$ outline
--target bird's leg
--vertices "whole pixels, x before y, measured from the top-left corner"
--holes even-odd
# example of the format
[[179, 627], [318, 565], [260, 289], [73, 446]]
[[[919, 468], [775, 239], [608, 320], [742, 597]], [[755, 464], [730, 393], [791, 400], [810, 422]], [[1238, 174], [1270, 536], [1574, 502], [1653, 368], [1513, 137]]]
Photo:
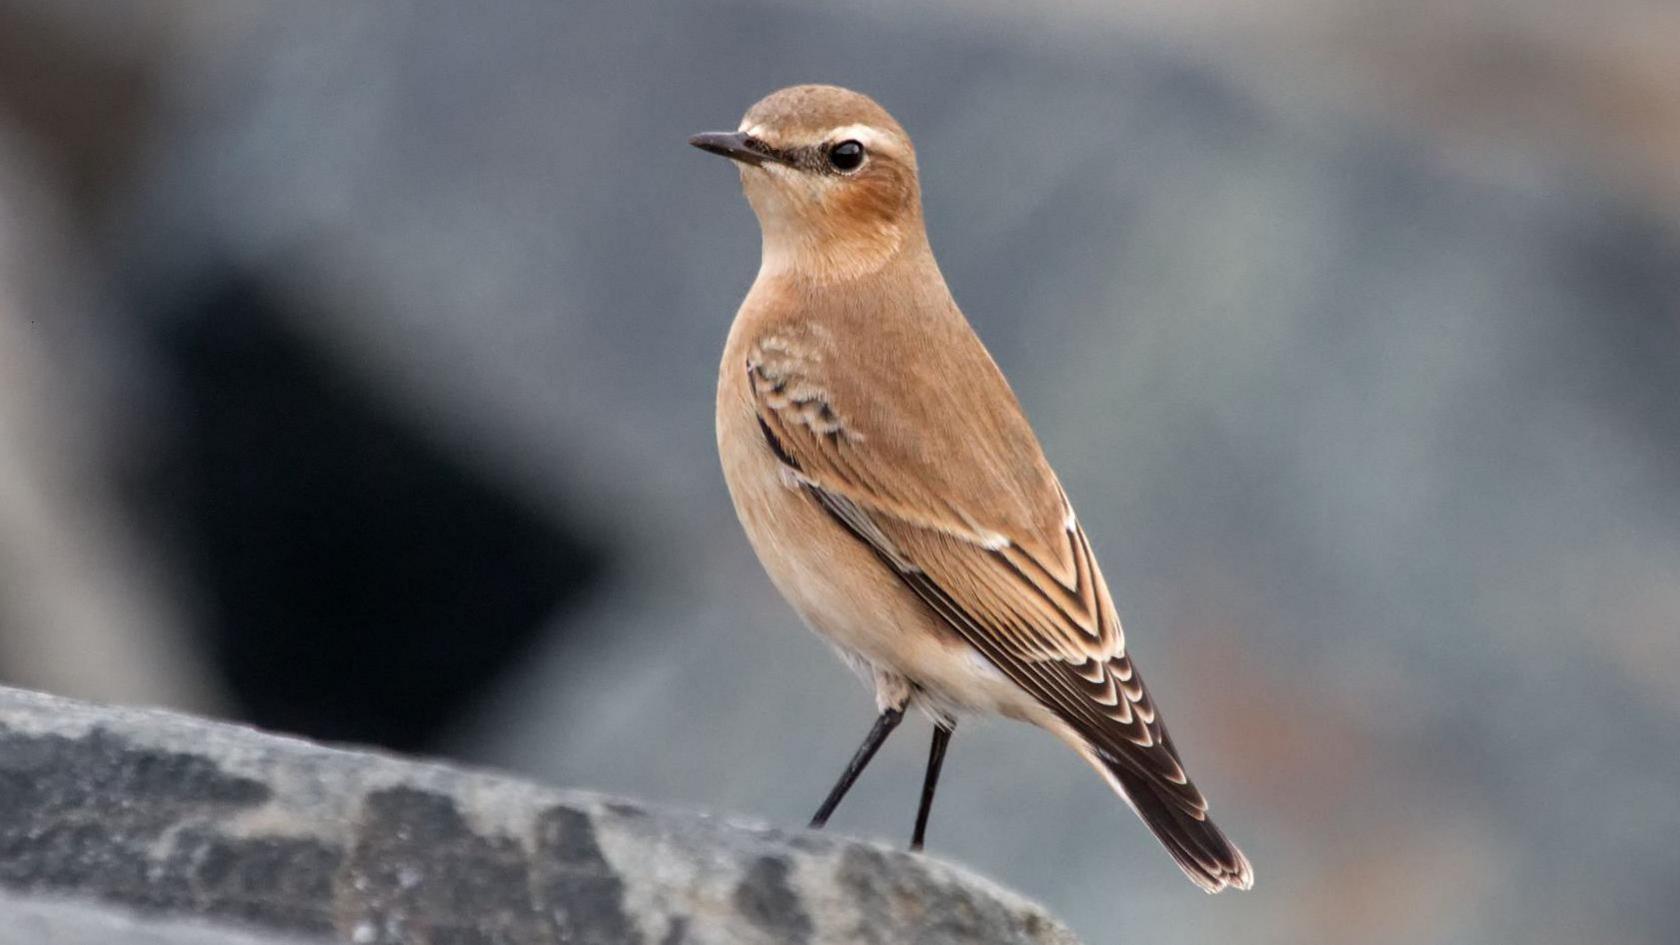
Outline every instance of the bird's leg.
[[923, 848], [926, 830], [937, 783], [949, 741], [954, 731], [955, 718], [937, 720], [934, 727], [922, 792], [910, 845], [910, 851], [919, 851]]
[[904, 710], [900, 705], [883, 708], [863, 742], [856, 751], [840, 777], [809, 824], [811, 829], [818, 829], [824, 826], [845, 795], [888, 736], [903, 718]]

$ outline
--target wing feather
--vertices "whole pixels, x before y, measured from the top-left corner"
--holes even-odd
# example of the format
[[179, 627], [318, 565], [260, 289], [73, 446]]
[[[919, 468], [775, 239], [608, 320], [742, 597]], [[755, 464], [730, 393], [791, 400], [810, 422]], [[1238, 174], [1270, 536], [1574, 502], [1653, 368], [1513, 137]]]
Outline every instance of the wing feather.
[[[914, 476], [894, 475], [906, 461], [902, 448], [895, 454], [878, 428], [885, 411], [867, 401], [840, 404], [820, 379], [821, 358], [800, 357], [794, 345], [756, 348], [745, 365], [762, 432], [775, 455], [839, 523], [872, 549], [927, 605], [1000, 671], [1078, 732], [1096, 751], [1153, 789], [1154, 794], [1193, 820], [1205, 819], [1206, 801], [1190, 781], [1125, 648], [1123, 633], [1087, 537], [1068, 510], [1066, 499], [1045, 466], [1042, 487], [1054, 494], [1016, 503], [1061, 510], [1061, 519], [1036, 532], [988, 526], [984, 497], [942, 494]], [[946, 455], [942, 462], [991, 464], [995, 457]]]

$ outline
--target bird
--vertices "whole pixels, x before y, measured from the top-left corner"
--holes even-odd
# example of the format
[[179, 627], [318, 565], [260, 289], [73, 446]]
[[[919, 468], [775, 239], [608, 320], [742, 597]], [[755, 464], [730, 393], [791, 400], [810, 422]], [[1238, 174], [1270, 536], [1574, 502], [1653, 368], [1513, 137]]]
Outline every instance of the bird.
[[735, 131], [694, 134], [689, 144], [733, 162], [761, 229], [761, 266], [730, 328], [721, 361], [716, 399], [716, 434], [724, 478], [745, 534], [773, 583], [809, 626], [872, 686], [878, 715], [809, 826], [821, 828], [909, 708], [933, 718], [933, 733], [910, 848], [921, 851], [944, 757], [959, 717], [993, 714], [1039, 726], [1073, 748], [1129, 804], [1192, 882], [1208, 892], [1252, 887], [1251, 863], [1213, 822], [1138, 672], [1089, 539], [1007, 380], [953, 299], [926, 236], [916, 153], [904, 128], [870, 96], [833, 85], [798, 85], [776, 91], [751, 106]]

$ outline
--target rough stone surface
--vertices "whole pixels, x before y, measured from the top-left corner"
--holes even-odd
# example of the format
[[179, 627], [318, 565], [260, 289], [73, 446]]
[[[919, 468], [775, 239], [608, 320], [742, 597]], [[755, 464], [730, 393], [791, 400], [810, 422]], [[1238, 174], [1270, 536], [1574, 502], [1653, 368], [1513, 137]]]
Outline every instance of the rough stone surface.
[[575, 792], [547, 789], [487, 774], [313, 744], [163, 712], [100, 707], [17, 690], [0, 690], [0, 923], [26, 945], [37, 942], [260, 943], [342, 941], [375, 945], [508, 945], [632, 943], [649, 945], [879, 943], [1073, 943], [1073, 936], [1036, 906], [969, 874], [927, 858], [819, 834], [785, 832]]
[[0, 918], [4, 931], [0, 939], [9, 945], [327, 945], [329, 939], [272, 933], [257, 929], [238, 929], [221, 922], [137, 914], [131, 910], [83, 900], [64, 900], [27, 894], [17, 895], [0, 894]]

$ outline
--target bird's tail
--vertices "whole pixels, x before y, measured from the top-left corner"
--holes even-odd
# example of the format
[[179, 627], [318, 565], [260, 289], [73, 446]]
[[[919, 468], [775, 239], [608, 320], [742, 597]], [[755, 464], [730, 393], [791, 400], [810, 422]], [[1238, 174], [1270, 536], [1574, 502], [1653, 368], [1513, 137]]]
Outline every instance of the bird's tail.
[[1096, 749], [1087, 749], [1086, 757], [1133, 809], [1159, 840], [1190, 880], [1210, 894], [1229, 888], [1247, 890], [1253, 886], [1253, 870], [1245, 855], [1227, 839], [1205, 812], [1193, 813], [1173, 797], [1154, 785], [1149, 778]]

